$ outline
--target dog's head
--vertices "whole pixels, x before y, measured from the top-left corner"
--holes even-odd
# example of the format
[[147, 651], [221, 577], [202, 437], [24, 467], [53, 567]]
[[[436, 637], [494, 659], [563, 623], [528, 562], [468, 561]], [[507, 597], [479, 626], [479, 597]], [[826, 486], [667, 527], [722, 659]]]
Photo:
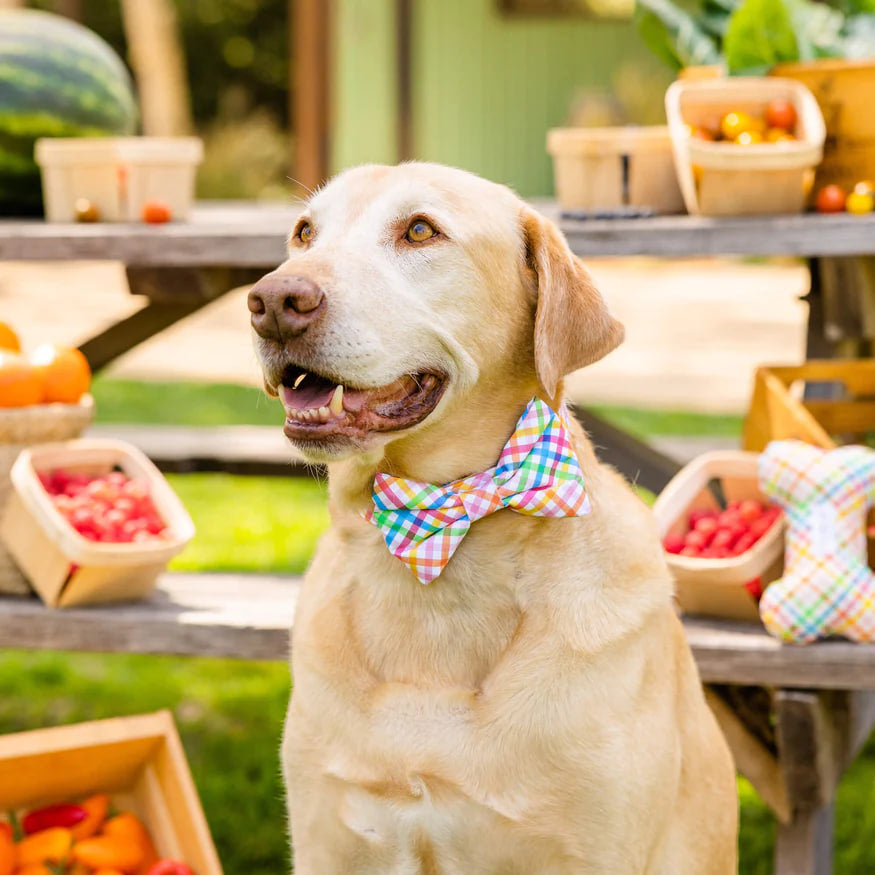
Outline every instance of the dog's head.
[[555, 399], [563, 375], [603, 357], [621, 342], [624, 328], [611, 316], [588, 274], [556, 228], [507, 189], [460, 170], [416, 162], [395, 167], [363, 166], [339, 175], [311, 198], [290, 237], [288, 260], [253, 286], [248, 301], [267, 392], [279, 396], [286, 410], [285, 435], [313, 461], [330, 461], [352, 454], [377, 451], [390, 442], [462, 409], [475, 417], [499, 403], [522, 405], [536, 392]]

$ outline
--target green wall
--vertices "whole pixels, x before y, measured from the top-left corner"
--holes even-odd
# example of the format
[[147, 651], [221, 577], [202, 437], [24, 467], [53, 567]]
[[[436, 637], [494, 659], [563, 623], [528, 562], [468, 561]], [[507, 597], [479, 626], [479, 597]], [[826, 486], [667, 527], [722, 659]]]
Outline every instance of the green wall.
[[352, 165], [370, 162], [395, 163], [398, 159], [396, 147], [396, 28], [394, 0], [335, 0], [332, 9], [333, 38], [332, 83], [330, 164], [333, 172]]
[[[634, 120], [651, 121], [660, 119], [662, 92], [668, 80], [637, 37], [630, 22], [602, 21], [571, 17], [501, 16], [496, 0], [413, 0], [412, 76], [414, 157], [458, 166], [512, 186], [525, 196], [552, 194], [551, 161], [544, 148], [547, 129], [566, 123], [573, 100], [582, 92], [611, 94], [618, 89], [632, 98]], [[396, 162], [395, 0], [336, 0], [335, 97], [332, 157], [334, 169], [369, 160]]]

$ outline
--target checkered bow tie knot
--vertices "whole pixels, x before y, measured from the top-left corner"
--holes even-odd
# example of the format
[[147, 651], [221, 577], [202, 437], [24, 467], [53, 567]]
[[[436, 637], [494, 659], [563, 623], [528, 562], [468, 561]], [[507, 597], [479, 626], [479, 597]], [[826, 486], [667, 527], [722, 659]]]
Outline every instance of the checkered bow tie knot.
[[563, 406], [558, 414], [539, 398], [532, 398], [494, 467], [444, 485], [434, 485], [378, 473], [374, 482], [373, 505], [364, 516], [379, 528], [390, 552], [406, 564], [422, 583], [427, 584], [439, 575], [474, 522], [502, 508], [508, 508], [527, 515], [547, 517], [583, 516], [589, 513], [590, 505], [579, 464], [572, 448], [567, 427], [567, 409]]

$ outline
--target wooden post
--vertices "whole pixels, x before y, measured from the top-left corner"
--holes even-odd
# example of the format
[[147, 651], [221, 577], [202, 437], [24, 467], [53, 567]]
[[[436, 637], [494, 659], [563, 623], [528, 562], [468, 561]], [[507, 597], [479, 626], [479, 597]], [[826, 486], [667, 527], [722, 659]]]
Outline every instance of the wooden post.
[[290, 92], [292, 124], [295, 141], [294, 180], [307, 189], [314, 189], [329, 176], [330, 135], [329, 124], [330, 102], [330, 57], [331, 53], [330, 0], [290, 0], [290, 20], [293, 63]]
[[177, 136], [191, 133], [193, 126], [184, 51], [179, 31], [178, 22], [172, 0], [121, 0], [122, 15], [132, 66], [138, 87], [144, 133], [153, 136]]

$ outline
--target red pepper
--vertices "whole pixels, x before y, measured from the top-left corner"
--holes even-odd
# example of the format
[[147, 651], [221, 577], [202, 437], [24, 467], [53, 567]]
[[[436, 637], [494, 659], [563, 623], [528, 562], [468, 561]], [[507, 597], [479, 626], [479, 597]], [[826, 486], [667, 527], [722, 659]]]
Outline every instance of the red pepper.
[[83, 807], [73, 804], [58, 804], [35, 810], [25, 815], [22, 820], [22, 828], [25, 834], [28, 835], [56, 827], [71, 828], [86, 819], [88, 813]]

